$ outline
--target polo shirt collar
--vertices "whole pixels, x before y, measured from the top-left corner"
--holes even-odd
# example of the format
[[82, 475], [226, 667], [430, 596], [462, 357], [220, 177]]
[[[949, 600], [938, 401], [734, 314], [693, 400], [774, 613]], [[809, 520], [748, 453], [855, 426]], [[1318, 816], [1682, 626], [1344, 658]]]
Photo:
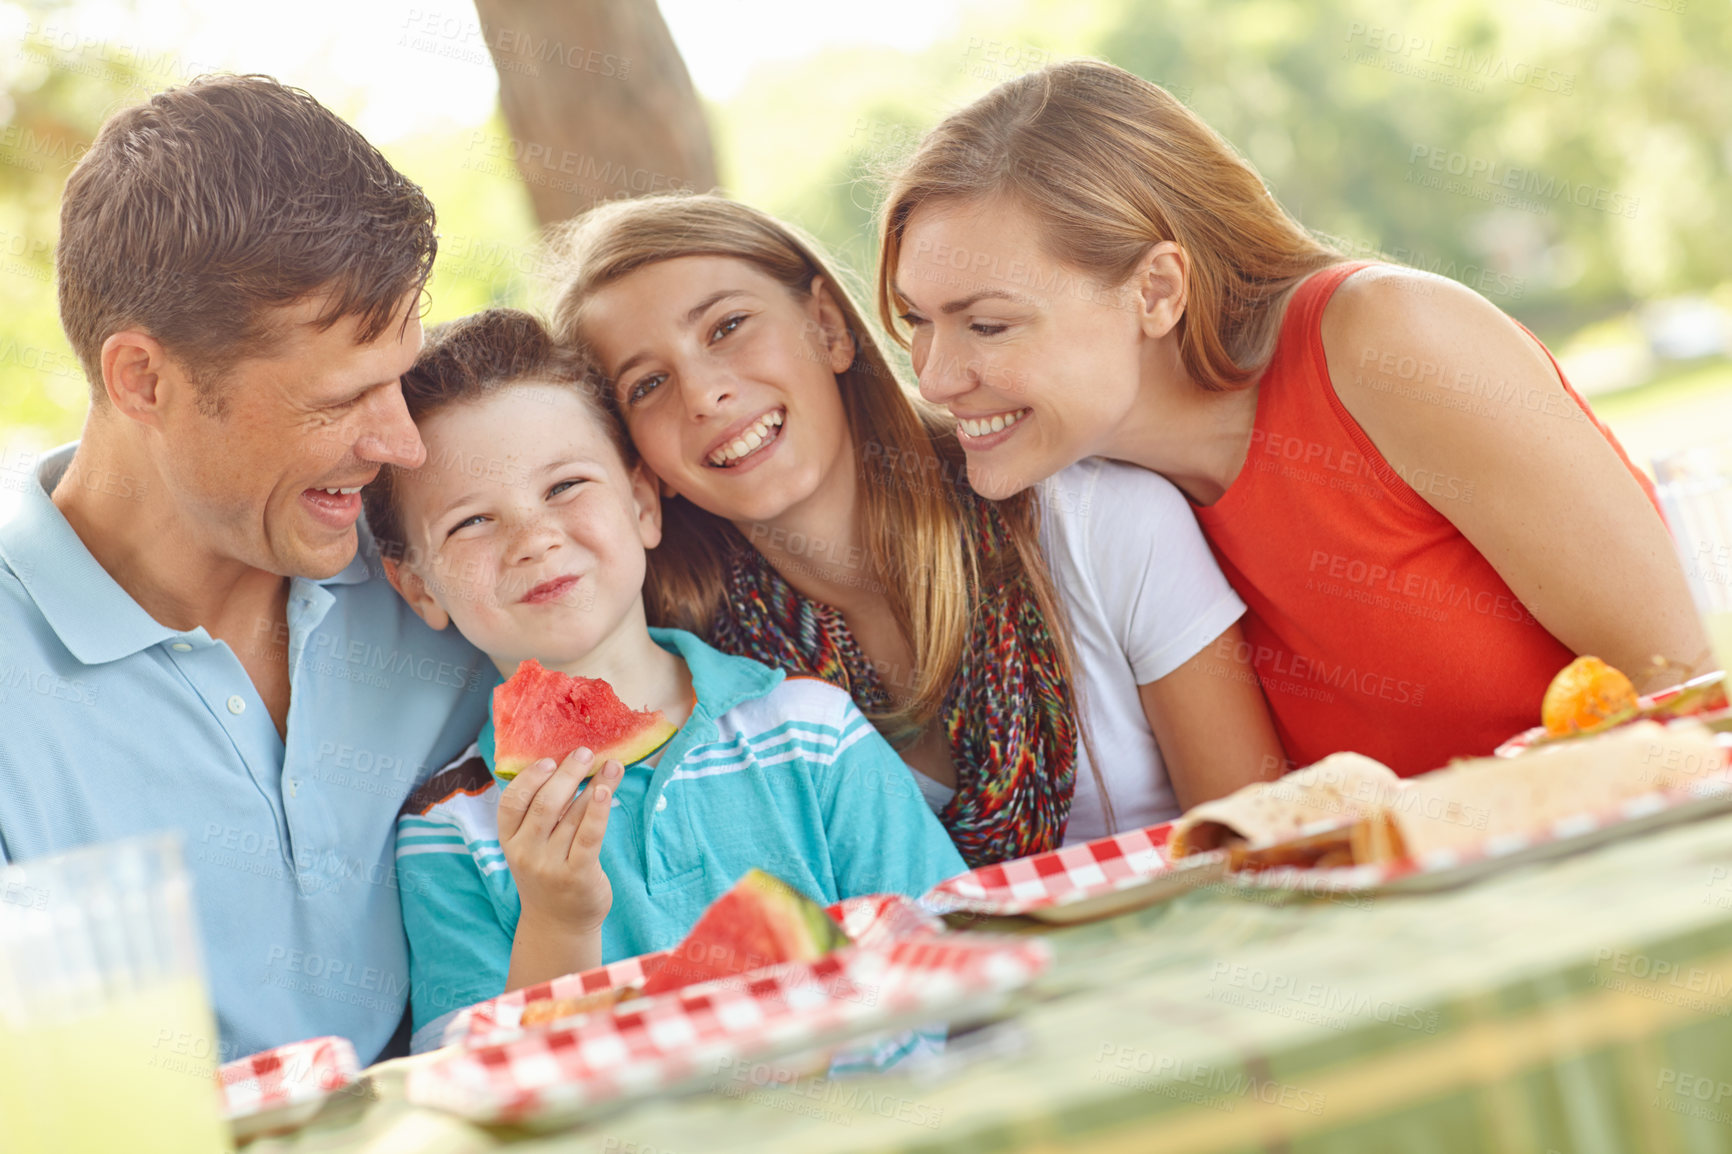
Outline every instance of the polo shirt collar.
[[[740, 704], [765, 696], [786, 677], [784, 673], [751, 659], [722, 653], [686, 630], [650, 627], [650, 636], [660, 647], [681, 657], [691, 674], [696, 704], [686, 723], [666, 749], [678, 745], [683, 748], [712, 739], [717, 731], [715, 720]], [[494, 767], [494, 724], [490, 702], [488, 718], [476, 742], [490, 773]]]
[[[45, 453], [33, 473], [34, 483], [24, 485], [20, 506], [13, 518], [0, 524], [0, 554], [66, 649], [86, 666], [118, 660], [183, 635], [152, 618], [95, 559], [48, 494], [61, 479], [79, 443], [73, 442]], [[359, 551], [343, 571], [316, 584], [356, 584], [369, 577], [368, 555], [374, 548], [370, 534], [363, 534]], [[202, 627], [191, 632], [201, 638], [208, 637]]]

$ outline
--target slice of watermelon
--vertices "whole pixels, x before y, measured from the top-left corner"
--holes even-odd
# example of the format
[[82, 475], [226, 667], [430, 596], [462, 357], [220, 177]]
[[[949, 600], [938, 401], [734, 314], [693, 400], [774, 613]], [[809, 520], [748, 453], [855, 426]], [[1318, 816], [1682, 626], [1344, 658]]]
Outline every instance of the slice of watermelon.
[[625, 706], [605, 680], [571, 676], [546, 669], [533, 659], [522, 662], [512, 676], [493, 690], [495, 773], [507, 780], [543, 756], [559, 762], [580, 746], [593, 750], [596, 771], [610, 757], [628, 765], [650, 755], [678, 731], [660, 711], [636, 711]]
[[749, 870], [728, 892], [711, 904], [686, 937], [648, 977], [642, 993], [650, 995], [712, 979], [743, 973], [780, 962], [815, 960], [850, 942], [848, 938], [822, 907], [785, 882], [759, 869]]

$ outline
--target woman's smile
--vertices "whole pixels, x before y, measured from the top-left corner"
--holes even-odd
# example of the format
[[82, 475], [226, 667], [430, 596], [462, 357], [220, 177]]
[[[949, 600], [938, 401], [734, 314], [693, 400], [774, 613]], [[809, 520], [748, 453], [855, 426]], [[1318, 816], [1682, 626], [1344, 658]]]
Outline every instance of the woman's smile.
[[993, 448], [1007, 440], [1013, 432], [1022, 427], [1033, 413], [1032, 408], [1024, 408], [977, 416], [966, 416], [956, 413], [958, 439], [964, 449], [971, 452], [981, 452]]

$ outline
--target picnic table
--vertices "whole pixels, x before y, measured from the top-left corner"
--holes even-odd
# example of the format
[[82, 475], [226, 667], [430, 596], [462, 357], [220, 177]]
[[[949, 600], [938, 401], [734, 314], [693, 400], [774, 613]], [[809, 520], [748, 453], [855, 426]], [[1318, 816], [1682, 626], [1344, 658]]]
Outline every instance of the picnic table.
[[1732, 1150], [1732, 815], [1648, 833], [1439, 893], [1311, 898], [1216, 888], [1098, 922], [1061, 928], [1003, 919], [980, 928], [1045, 935], [1055, 962], [997, 1021], [955, 1038], [945, 1057], [908, 1069], [861, 1077], [801, 1076], [773, 1060], [721, 1067], [703, 1092], [631, 1102], [555, 1133], [483, 1128], [403, 1100], [401, 1064], [388, 1064], [297, 1133], [254, 1141], [248, 1154], [596, 1151], [605, 1154], [907, 1150], [1021, 1151], [1491, 1151], [1571, 1153]]

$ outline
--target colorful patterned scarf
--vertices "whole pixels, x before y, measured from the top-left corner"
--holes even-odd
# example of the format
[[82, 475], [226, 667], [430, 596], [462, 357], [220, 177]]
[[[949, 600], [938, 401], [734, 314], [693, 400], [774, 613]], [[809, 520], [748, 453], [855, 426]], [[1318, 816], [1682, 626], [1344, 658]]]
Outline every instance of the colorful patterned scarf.
[[[1053, 849], [1062, 842], [1075, 788], [1077, 732], [1059, 673], [1057, 648], [1025, 577], [1014, 583], [980, 591], [959, 669], [940, 711], [958, 778], [955, 796], [938, 816], [970, 868]], [[837, 609], [813, 601], [792, 588], [756, 548], [739, 539], [730, 561], [729, 611], [712, 626], [708, 640], [718, 648], [793, 673], [815, 676], [847, 691], [865, 714], [873, 719], [892, 709], [892, 699]], [[982, 572], [993, 573], [1002, 551], [1014, 549], [1002, 518], [989, 501], [962, 493], [980, 543]]]

